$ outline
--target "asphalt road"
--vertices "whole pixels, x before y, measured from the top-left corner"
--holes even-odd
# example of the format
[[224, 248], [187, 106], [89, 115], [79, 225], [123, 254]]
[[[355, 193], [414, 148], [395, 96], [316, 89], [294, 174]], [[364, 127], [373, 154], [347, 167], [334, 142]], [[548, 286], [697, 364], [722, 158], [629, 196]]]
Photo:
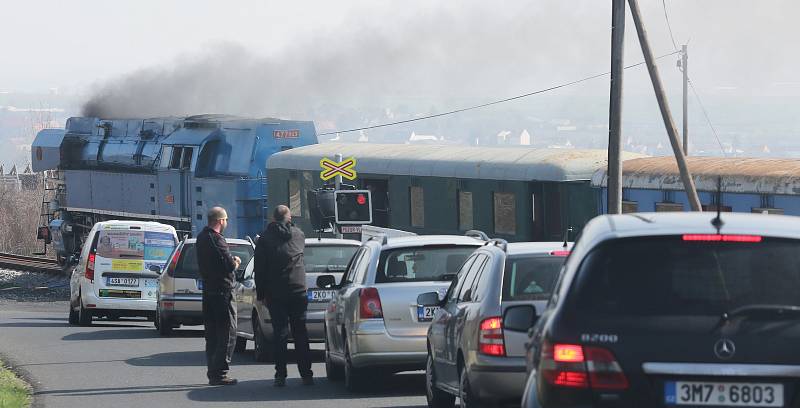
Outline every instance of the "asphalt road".
[[35, 405], [47, 407], [83, 407], [87, 408], [130, 407], [230, 407], [424, 407], [424, 373], [418, 372], [376, 378], [369, 392], [353, 394], [346, 391], [341, 383], [329, 383], [325, 376], [321, 345], [314, 345], [314, 371], [318, 383], [313, 386], [302, 386], [295, 366], [290, 366], [287, 388], [277, 389], [272, 386], [273, 368], [270, 364], [253, 363], [252, 342], [247, 352], [235, 355], [231, 375], [240, 380], [237, 386], [213, 387], [206, 385], [203, 331], [195, 328], [177, 330], [172, 338], [160, 338], [150, 323], [142, 320], [96, 321], [91, 328], [67, 325], [66, 302], [29, 303], [19, 302], [1, 302], [0, 307], [0, 354], [33, 383], [35, 390]]

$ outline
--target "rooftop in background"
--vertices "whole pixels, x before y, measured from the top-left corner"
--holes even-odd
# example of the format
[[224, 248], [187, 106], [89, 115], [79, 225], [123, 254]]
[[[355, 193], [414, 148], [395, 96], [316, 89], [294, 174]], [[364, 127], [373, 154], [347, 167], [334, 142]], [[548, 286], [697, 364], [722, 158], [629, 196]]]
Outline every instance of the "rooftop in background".
[[[717, 191], [717, 177], [722, 175], [722, 191], [732, 193], [754, 193], [800, 195], [800, 159], [756, 158], [730, 158], [689, 156], [687, 161], [697, 189], [705, 191]], [[649, 157], [626, 160], [623, 166], [623, 188], [644, 189], [684, 190], [675, 159], [672, 155], [660, 157]], [[599, 169], [592, 178], [592, 186], [607, 186], [606, 169]]]
[[[358, 173], [464, 178], [498, 180], [537, 181], [559, 181], [588, 180], [600, 168], [606, 168], [607, 154], [606, 150], [556, 149], [541, 149], [526, 147], [487, 147], [440, 145], [366, 144], [326, 143], [300, 147], [273, 155], [268, 161], [268, 168], [320, 171], [320, 160], [324, 157], [333, 158], [338, 152], [345, 158], [354, 157], [357, 162], [355, 168]], [[645, 157], [643, 155], [625, 152], [623, 158]]]

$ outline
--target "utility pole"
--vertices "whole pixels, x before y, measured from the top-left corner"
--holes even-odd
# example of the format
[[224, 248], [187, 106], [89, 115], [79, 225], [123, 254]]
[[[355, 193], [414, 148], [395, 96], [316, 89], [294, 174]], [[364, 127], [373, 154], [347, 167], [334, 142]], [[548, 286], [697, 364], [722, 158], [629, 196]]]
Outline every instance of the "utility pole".
[[682, 51], [681, 68], [683, 76], [683, 142], [683, 149], [684, 155], [688, 156], [688, 58], [687, 49], [688, 47], [685, 43], [682, 47]]
[[[341, 186], [342, 181], [342, 177], [340, 173], [335, 176], [335, 190], [339, 190]], [[343, 235], [341, 232], [339, 225], [335, 225], [336, 238], [342, 239]], [[335, 156], [335, 160], [337, 164], [342, 162], [343, 158], [342, 154], [338, 153]], [[333, 204], [336, 205], [336, 203]]]
[[610, 95], [609, 127], [607, 197], [607, 214], [622, 214], [622, 162], [621, 157], [622, 149], [621, 128], [624, 50], [625, 8], [625, 0], [612, 0], [611, 82]]
[[646, 32], [638, 6], [638, 0], [628, 0], [632, 15], [637, 31], [640, 44], [654, 89], [661, 113], [670, 141], [677, 163], [680, 174], [687, 196], [691, 208], [695, 211], [702, 211], [694, 183], [687, 165], [686, 158], [682, 149], [675, 124], [673, 120], [651, 49], [650, 48]]

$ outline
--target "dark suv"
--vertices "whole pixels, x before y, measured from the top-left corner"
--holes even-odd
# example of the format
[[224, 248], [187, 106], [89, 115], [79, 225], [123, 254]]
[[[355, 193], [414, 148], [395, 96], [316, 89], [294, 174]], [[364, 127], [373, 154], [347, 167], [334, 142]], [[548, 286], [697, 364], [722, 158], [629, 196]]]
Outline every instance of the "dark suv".
[[757, 214], [724, 214], [719, 222], [709, 213], [640, 214], [597, 217], [586, 226], [579, 241], [574, 247], [548, 305], [531, 331], [531, 344], [527, 354], [529, 376], [522, 402], [524, 407], [648, 407], [686, 406], [753, 407], [800, 407], [800, 218]]

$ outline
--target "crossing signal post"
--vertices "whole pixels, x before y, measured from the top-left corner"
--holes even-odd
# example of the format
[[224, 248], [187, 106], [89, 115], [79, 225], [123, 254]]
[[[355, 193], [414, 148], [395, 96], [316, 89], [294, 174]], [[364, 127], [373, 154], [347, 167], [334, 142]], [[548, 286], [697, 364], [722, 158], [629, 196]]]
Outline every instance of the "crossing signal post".
[[371, 195], [369, 190], [337, 190], [334, 192], [335, 210], [335, 223], [341, 225], [360, 225], [372, 223], [372, 208]]

